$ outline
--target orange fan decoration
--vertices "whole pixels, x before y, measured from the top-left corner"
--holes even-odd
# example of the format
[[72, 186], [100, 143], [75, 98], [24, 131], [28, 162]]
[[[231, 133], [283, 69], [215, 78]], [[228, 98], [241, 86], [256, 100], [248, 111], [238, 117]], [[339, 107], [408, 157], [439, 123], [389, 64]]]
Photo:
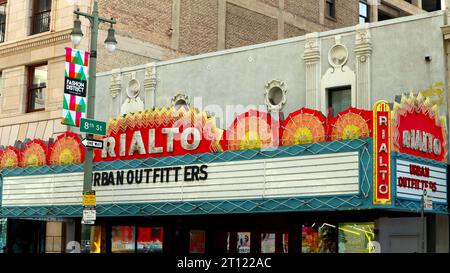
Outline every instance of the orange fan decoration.
[[282, 127], [283, 131], [282, 136], [282, 145], [287, 146], [307, 144], [321, 142], [325, 142], [327, 138], [326, 135], [326, 125], [327, 121], [325, 117], [322, 113], [318, 111], [306, 108], [302, 108], [294, 112], [289, 115], [282, 123]]
[[33, 140], [27, 144], [22, 153], [21, 159], [20, 163], [21, 167], [33, 167], [42, 166], [46, 165], [47, 162], [46, 157], [47, 146], [46, 145], [43, 141], [39, 140]]
[[267, 113], [251, 110], [251, 111], [244, 113], [237, 117], [222, 138], [221, 143], [223, 150], [237, 150], [256, 149], [272, 147], [276, 146], [278, 140], [275, 132], [272, 131], [272, 125], [276, 125], [276, 124]]
[[15, 148], [10, 146], [4, 150], [0, 152], [0, 168], [14, 168], [19, 167], [19, 163], [20, 155], [19, 151]]
[[84, 150], [81, 146], [79, 136], [73, 133], [66, 132], [58, 137], [55, 143], [50, 147], [50, 151], [48, 160], [49, 164], [56, 165], [65, 165], [82, 163], [84, 159]]
[[363, 110], [351, 107], [350, 108], [338, 114], [338, 116], [330, 119], [329, 124], [329, 129], [331, 141], [344, 140], [354, 139], [365, 138], [372, 136], [372, 130], [373, 126], [372, 121], [372, 111]]

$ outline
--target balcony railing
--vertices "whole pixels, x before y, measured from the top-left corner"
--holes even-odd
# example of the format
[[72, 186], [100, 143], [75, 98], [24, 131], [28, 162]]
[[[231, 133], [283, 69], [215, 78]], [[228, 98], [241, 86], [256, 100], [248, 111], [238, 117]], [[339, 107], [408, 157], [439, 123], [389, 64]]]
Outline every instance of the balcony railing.
[[52, 11], [43, 11], [45, 12], [40, 12], [36, 14], [32, 17], [32, 28], [31, 32], [32, 35], [40, 33], [49, 31], [50, 30], [51, 12]]
[[0, 22], [0, 43], [1, 43], [5, 41], [5, 33], [6, 31], [5, 26], [6, 26], [5, 22]]

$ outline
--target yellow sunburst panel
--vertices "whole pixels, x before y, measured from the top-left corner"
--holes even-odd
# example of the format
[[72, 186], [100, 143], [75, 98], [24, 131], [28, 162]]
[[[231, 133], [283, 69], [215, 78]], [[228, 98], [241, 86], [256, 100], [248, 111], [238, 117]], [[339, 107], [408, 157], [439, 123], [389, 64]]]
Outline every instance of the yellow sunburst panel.
[[0, 155], [0, 169], [3, 168], [15, 168], [19, 166], [19, 158], [17, 154], [13, 149], [9, 148], [6, 148]]
[[58, 139], [52, 147], [51, 152], [49, 159], [49, 163], [53, 165], [60, 165], [77, 164], [83, 162], [83, 158], [82, 151], [80, 147], [79, 139], [78, 139], [73, 136], [65, 136]]
[[25, 149], [21, 157], [21, 166], [24, 167], [33, 167], [42, 166], [46, 165], [46, 152], [42, 146], [40, 144], [36, 143], [30, 143]]
[[261, 116], [257, 116], [251, 115], [242, 118], [238, 118], [230, 129], [227, 133], [228, 145], [228, 150], [236, 150], [257, 149], [265, 147], [270, 147], [273, 143], [273, 139], [270, 124]]
[[112, 133], [116, 133], [119, 131], [125, 131], [130, 129], [134, 129], [144, 127], [155, 127], [167, 125], [171, 124], [182, 117], [189, 115], [198, 115], [198, 111], [192, 109], [186, 110], [182, 108], [176, 111], [174, 107], [170, 108], [163, 107], [163, 108], [137, 113], [133, 113], [118, 117], [117, 119], [110, 119], [108, 123], [108, 132]]
[[436, 121], [436, 125], [444, 128], [447, 133], [448, 131], [447, 124], [447, 120], [445, 116], [439, 114], [439, 110], [438, 106], [432, 103], [429, 97], [425, 97], [421, 92], [416, 97], [411, 91], [408, 96], [402, 94], [401, 101], [400, 103], [394, 102], [393, 113], [395, 122], [399, 120], [396, 117], [405, 115], [412, 112], [422, 113], [428, 116]]
[[344, 114], [338, 118], [336, 122], [332, 128], [331, 141], [341, 140], [346, 140], [353, 139], [366, 138], [370, 136], [370, 129], [367, 121], [360, 115], [352, 112], [347, 112], [349, 113]]
[[326, 142], [326, 129], [323, 123], [319, 119], [319, 118], [311, 114], [303, 113], [304, 114], [299, 114], [293, 117], [284, 125], [282, 137], [284, 146], [299, 145], [304, 144], [308, 144], [316, 142]]

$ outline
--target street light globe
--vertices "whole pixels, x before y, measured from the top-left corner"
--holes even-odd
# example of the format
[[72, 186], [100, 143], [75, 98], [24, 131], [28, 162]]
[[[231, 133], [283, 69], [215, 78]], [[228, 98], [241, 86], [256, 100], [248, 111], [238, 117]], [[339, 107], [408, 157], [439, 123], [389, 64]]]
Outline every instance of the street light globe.
[[117, 41], [115, 37], [115, 31], [113, 27], [112, 28], [112, 24], [111, 26], [108, 30], [108, 34], [106, 39], [105, 42], [106, 48], [109, 53], [114, 53], [116, 49]]
[[83, 35], [83, 33], [81, 29], [81, 22], [78, 16], [74, 22], [74, 26], [71, 33], [71, 37], [72, 43], [76, 46], [78, 46], [81, 42]]
[[116, 48], [116, 43], [106, 43], [106, 48], [108, 52], [112, 54], [113, 53], [115, 52]]
[[82, 40], [83, 36], [78, 34], [73, 34], [75, 35], [71, 35], [71, 40], [73, 44], [73, 45], [77, 46], [80, 45]]

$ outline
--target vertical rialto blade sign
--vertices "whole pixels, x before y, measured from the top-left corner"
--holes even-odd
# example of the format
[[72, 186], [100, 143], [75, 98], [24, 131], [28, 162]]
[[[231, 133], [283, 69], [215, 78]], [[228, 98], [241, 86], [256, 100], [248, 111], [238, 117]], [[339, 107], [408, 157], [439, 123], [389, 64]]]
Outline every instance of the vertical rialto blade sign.
[[66, 55], [64, 89], [62, 124], [77, 127], [79, 127], [81, 118], [85, 118], [87, 105], [86, 97], [87, 91], [87, 80], [89, 61], [89, 53], [84, 51], [70, 48], [66, 48]]

